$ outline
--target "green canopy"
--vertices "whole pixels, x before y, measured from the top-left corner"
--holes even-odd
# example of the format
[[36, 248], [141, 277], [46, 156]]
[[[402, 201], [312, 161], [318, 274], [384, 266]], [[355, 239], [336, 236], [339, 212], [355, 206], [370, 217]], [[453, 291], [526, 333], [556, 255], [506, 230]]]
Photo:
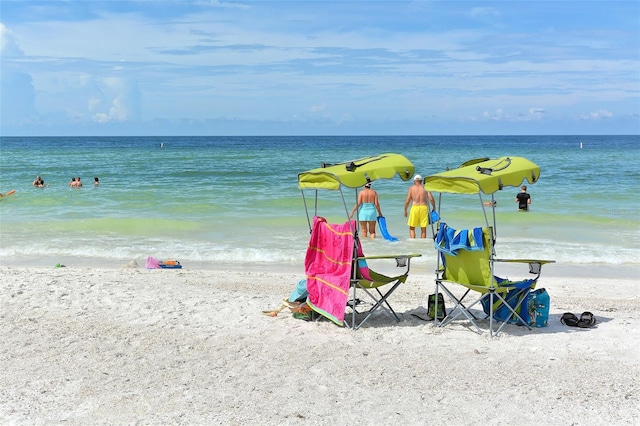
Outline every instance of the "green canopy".
[[496, 159], [486, 159], [471, 160], [464, 163], [458, 168], [449, 170], [426, 177], [424, 182], [426, 191], [445, 193], [476, 194], [481, 191], [486, 194], [491, 194], [507, 186], [520, 186], [525, 178], [531, 185], [539, 180], [540, 167], [523, 157], [501, 157]]
[[298, 175], [298, 188], [303, 189], [319, 189], [338, 190], [341, 185], [351, 188], [359, 188], [368, 182], [372, 182], [378, 179], [392, 179], [397, 173], [404, 182], [412, 178], [415, 169], [413, 165], [407, 158], [399, 154], [386, 153], [378, 155], [336, 164], [328, 164], [322, 163], [321, 167], [303, 172]]

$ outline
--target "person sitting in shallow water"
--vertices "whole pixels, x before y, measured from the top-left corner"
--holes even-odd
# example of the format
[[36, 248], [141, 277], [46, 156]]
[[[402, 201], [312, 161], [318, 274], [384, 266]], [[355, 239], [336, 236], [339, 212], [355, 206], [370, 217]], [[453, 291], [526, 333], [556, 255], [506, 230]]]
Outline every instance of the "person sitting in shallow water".
[[40, 176], [37, 176], [35, 180], [33, 182], [33, 186], [36, 187], [43, 187], [45, 186], [44, 181]]
[[82, 185], [80, 177], [72, 177], [70, 182], [69, 182], [68, 186], [76, 188], [78, 187], [82, 187]]

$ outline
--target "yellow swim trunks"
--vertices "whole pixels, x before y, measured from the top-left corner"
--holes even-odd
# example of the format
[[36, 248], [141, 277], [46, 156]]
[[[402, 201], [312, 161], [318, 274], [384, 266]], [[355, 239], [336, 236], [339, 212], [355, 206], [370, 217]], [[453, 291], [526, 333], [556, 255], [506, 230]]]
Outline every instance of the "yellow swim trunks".
[[428, 224], [428, 209], [426, 205], [421, 205], [417, 206], [412, 206], [409, 215], [407, 225], [410, 227], [415, 227], [426, 228]]

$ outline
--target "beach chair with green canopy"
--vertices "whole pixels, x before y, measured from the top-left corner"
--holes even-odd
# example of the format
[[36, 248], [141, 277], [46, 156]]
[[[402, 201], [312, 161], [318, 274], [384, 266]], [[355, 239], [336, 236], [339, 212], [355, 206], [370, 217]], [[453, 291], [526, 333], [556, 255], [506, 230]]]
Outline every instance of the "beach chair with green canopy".
[[[538, 181], [540, 174], [540, 167], [524, 157], [501, 157], [495, 159], [483, 158], [470, 160], [453, 169], [427, 176], [424, 181], [425, 190], [438, 194], [438, 209], [441, 217], [446, 217], [446, 212], [443, 208], [443, 194], [466, 194], [477, 195], [484, 222], [477, 227], [468, 229], [457, 229], [451, 223], [440, 222], [434, 244], [437, 253], [436, 282], [436, 294], [444, 293], [453, 304], [453, 308], [443, 321], [435, 320], [437, 326], [446, 326], [461, 316], [467, 319], [478, 333], [482, 332], [479, 319], [471, 308], [481, 305], [486, 316], [489, 320], [489, 332], [491, 336], [500, 332], [506, 323], [515, 323], [529, 327], [528, 312], [522, 311], [528, 292], [536, 286], [543, 265], [555, 261], [531, 259], [497, 259], [495, 249], [497, 234], [495, 193], [508, 187], [518, 187], [525, 181], [532, 185]], [[529, 264], [529, 271], [535, 278], [516, 280], [503, 279], [495, 275], [495, 265], [500, 262]], [[452, 284], [464, 287], [462, 296], [456, 296]], [[500, 318], [495, 317], [495, 312], [507, 310], [507, 315]], [[467, 297], [476, 293], [480, 294], [474, 301], [468, 302]]]
[[[382, 179], [391, 179], [397, 176], [404, 181], [410, 180], [414, 173], [414, 166], [406, 157], [395, 153], [386, 153], [378, 155], [337, 163], [321, 163], [320, 167], [299, 173], [298, 178], [298, 186], [301, 191], [310, 232], [312, 236], [306, 258], [320, 254], [334, 264], [348, 262], [349, 266], [341, 277], [334, 273], [329, 281], [305, 264], [309, 295], [307, 302], [314, 311], [339, 325], [343, 325], [354, 330], [359, 328], [379, 310], [387, 311], [396, 321], [400, 321], [398, 314], [392, 309], [389, 299], [398, 286], [405, 283], [410, 271], [411, 259], [421, 254], [380, 255], [368, 257], [362, 253], [359, 239], [357, 222], [349, 219], [351, 202], [347, 205], [347, 195], [350, 191], [354, 195], [353, 202], [357, 203], [358, 191], [367, 183]], [[329, 249], [323, 248], [315, 237], [315, 233], [321, 230], [326, 234], [341, 235], [335, 238], [334, 245], [348, 241], [350, 252], [340, 263], [325, 256]], [[324, 201], [322, 209], [335, 208], [335, 197], [331, 197], [334, 201], [330, 202], [320, 195], [327, 190], [327, 194], [339, 193], [347, 222], [338, 225], [325, 223], [325, 219], [319, 215], [320, 203]], [[376, 272], [368, 268], [367, 260], [395, 259], [395, 264], [402, 272], [391, 276]], [[344, 299], [337, 298], [338, 302], [328, 300], [335, 292], [345, 295]], [[350, 308], [350, 316], [344, 313]]]

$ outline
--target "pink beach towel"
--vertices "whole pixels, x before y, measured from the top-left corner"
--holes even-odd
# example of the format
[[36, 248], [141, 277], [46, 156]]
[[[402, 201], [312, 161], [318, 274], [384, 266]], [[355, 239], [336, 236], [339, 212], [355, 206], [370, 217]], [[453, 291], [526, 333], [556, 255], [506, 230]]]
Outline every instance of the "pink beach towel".
[[352, 231], [355, 227], [355, 221], [345, 223], [341, 225], [327, 223], [323, 217], [314, 217], [314, 223], [305, 260], [305, 271], [307, 279], [307, 288], [309, 295], [307, 300], [310, 306], [316, 311], [339, 325], [343, 325], [344, 317], [350, 284], [354, 240]]

